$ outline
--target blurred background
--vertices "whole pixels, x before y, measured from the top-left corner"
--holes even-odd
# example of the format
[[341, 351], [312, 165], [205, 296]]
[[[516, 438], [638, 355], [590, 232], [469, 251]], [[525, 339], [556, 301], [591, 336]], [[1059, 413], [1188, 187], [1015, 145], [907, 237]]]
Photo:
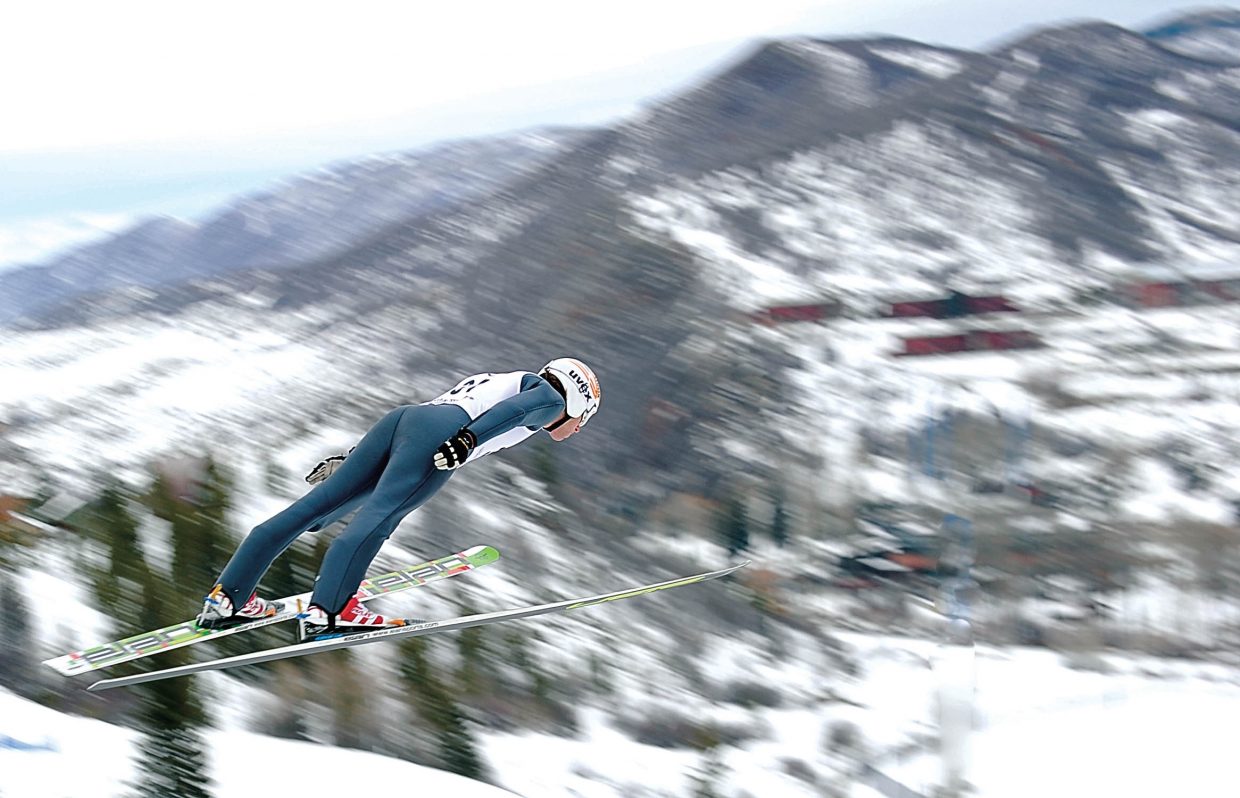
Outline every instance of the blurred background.
[[[0, 134], [0, 796], [323, 796], [400, 787], [465, 796], [702, 798], [1232, 794], [1229, 736], [1240, 695], [1240, 11], [1147, 3], [868, 3], [865, 8], [789, 0], [727, 12], [700, 2], [588, 10], [557, 2], [444, 11], [380, 3], [350, 12], [327, 4], [76, 6], [2, 12], [5, 128]], [[560, 446], [542, 437], [471, 466], [396, 531], [374, 568], [395, 568], [486, 543], [503, 552], [499, 564], [375, 603], [386, 614], [446, 617], [601, 593], [752, 559], [737, 577], [581, 611], [94, 694], [40, 664], [47, 657], [188, 618], [243, 534], [305, 491], [301, 477], [323, 456], [345, 452], [391, 406], [428, 400], [472, 372], [532, 369], [559, 355], [579, 356], [598, 372], [606, 402], [586, 431]], [[274, 626], [108, 670], [115, 676], [291, 642], [292, 629]], [[301, 537], [263, 580], [264, 596], [307, 591], [334, 528]]]

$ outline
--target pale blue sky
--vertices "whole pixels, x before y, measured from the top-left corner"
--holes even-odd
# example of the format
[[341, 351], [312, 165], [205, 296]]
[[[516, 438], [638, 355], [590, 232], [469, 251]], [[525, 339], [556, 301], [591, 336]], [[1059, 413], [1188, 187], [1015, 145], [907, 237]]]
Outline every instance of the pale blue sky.
[[1139, 28], [1194, 6], [1153, 0], [1042, 0], [866, 0], [763, 0], [759, 4], [674, 0], [584, 3], [579, 0], [532, 0], [433, 4], [379, 0], [357, 5], [313, 0], [190, 4], [151, 0], [108, 3], [49, 1], [0, 10], [0, 109], [0, 264], [37, 260], [57, 248], [56, 225], [63, 224], [67, 242], [150, 213], [198, 215], [231, 196], [333, 160], [546, 124], [606, 123], [723, 67], [759, 39], [793, 34], [829, 38], [880, 32], [950, 46], [984, 49], [1033, 25], [1092, 17]]

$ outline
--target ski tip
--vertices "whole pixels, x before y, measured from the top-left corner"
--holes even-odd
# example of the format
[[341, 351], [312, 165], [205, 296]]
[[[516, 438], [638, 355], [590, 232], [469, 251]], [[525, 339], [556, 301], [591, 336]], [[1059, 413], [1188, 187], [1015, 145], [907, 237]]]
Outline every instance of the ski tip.
[[94, 668], [88, 660], [72, 654], [64, 654], [41, 661], [43, 665], [66, 677], [71, 677], [92, 671]]
[[87, 686], [86, 690], [90, 692], [99, 692], [130, 684], [129, 677], [120, 677], [118, 678], [109, 678], [101, 679]]
[[42, 664], [63, 675], [72, 675], [74, 672], [72, 659], [66, 655], [56, 656], [42, 661]]
[[472, 565], [477, 566], [489, 564], [497, 561], [500, 557], [500, 552], [492, 546], [488, 545], [476, 545], [461, 552], [464, 556]]

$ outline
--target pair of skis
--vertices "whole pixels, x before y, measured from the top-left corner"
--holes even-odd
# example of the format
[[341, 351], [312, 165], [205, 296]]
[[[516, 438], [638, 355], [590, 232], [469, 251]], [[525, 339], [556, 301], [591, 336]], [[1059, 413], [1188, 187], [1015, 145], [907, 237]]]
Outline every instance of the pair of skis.
[[[133, 660], [193, 644], [294, 619], [309, 601], [309, 592], [280, 599], [283, 609], [276, 615], [221, 629], [207, 629], [190, 620], [46, 660], [44, 664], [69, 677], [100, 670]], [[489, 546], [475, 546], [470, 549], [427, 562], [368, 578], [359, 586], [359, 600], [366, 601], [461, 574], [499, 560], [499, 551]]]
[[[271, 661], [355, 646], [392, 638], [411, 637], [548, 614], [566, 612], [720, 578], [749, 564], [745, 561], [730, 567], [600, 595], [409, 625], [346, 633], [296, 644], [135, 675], [98, 681], [87, 689], [97, 691], [197, 673]], [[284, 609], [275, 616], [224, 629], [204, 629], [189, 621], [47, 660], [45, 664], [66, 675], [82, 674], [198, 642], [295, 618], [309, 598], [307, 593], [282, 599]], [[499, 560], [499, 552], [491, 546], [476, 546], [464, 551], [428, 562], [369, 578], [361, 585], [359, 598], [363, 601], [459, 575]]]

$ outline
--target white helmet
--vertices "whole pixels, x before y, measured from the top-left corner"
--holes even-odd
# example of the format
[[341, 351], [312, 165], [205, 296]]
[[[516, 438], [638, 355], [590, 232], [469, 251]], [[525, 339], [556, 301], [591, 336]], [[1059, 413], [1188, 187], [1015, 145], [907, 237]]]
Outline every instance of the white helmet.
[[580, 419], [580, 426], [584, 426], [588, 420], [597, 410], [601, 402], [601, 391], [598, 380], [592, 370], [579, 360], [571, 358], [558, 358], [551, 361], [542, 368], [540, 374], [550, 374], [556, 377], [565, 390], [567, 417]]

